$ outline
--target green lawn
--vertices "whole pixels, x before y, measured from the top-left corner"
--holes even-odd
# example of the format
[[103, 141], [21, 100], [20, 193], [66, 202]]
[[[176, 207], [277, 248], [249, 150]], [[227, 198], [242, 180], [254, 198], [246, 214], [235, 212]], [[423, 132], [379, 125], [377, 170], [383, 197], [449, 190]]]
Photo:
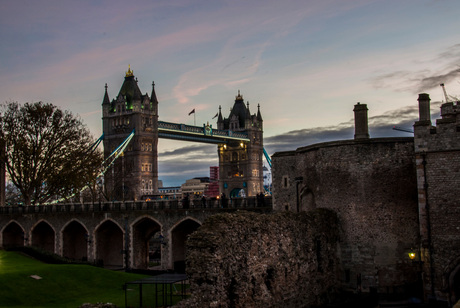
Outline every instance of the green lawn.
[[[110, 302], [115, 304], [119, 307], [124, 307], [124, 297], [123, 284], [147, 276], [113, 271], [86, 265], [58, 265], [42, 263], [19, 253], [0, 250], [0, 307], [78, 307], [84, 303]], [[43, 278], [39, 280], [32, 279], [30, 275], [36, 275]]]

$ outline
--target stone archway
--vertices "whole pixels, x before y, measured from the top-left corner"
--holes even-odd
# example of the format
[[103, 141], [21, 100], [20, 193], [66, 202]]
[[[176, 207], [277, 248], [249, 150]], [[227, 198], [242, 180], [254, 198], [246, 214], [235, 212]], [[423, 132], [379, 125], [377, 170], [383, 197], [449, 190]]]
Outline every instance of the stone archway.
[[246, 193], [245, 193], [244, 189], [240, 188], [235, 188], [231, 190], [230, 194], [230, 198], [242, 197], [246, 197]]
[[5, 248], [19, 247], [23, 247], [24, 246], [25, 238], [27, 237], [24, 230], [17, 222], [13, 221], [12, 221], [3, 229], [2, 234], [2, 239], [3, 237], [2, 246]]
[[161, 232], [161, 225], [150, 217], [143, 217], [133, 224], [132, 229], [132, 264], [133, 268], [140, 269], [148, 269], [149, 265], [149, 251], [150, 253], [149, 243], [152, 238], [157, 232]]
[[79, 221], [73, 220], [64, 227], [62, 231], [62, 256], [70, 259], [79, 260], [87, 260], [88, 254], [88, 244], [90, 240], [89, 235], [86, 229]]
[[190, 218], [185, 219], [172, 228], [171, 233], [171, 258], [175, 271], [181, 273], [185, 273], [186, 244], [186, 239], [187, 241], [189, 235], [196, 231], [201, 225], [200, 223]]
[[299, 200], [300, 206], [300, 211], [308, 211], [316, 209], [316, 206], [315, 197], [311, 189], [307, 188], [305, 188], [301, 190], [299, 198], [301, 199]]
[[55, 251], [55, 233], [54, 229], [50, 225], [50, 224], [44, 221], [41, 221], [33, 227], [31, 234], [32, 239], [31, 243], [34, 247], [54, 253]]
[[123, 268], [123, 255], [123, 232], [120, 226], [111, 220], [107, 220], [100, 224], [97, 228], [95, 232], [96, 256], [97, 263], [103, 265], [104, 267], [119, 268]]

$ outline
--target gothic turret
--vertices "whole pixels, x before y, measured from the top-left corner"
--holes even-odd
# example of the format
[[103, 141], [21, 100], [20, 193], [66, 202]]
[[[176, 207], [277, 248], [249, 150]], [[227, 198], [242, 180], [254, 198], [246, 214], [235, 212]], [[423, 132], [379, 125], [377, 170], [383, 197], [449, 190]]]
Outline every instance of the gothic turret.
[[108, 87], [106, 82], [105, 87], [105, 92], [102, 104], [103, 108], [103, 116], [106, 116], [110, 112], [111, 106], [109, 97], [108, 92]]
[[155, 90], [155, 84], [152, 80], [152, 90], [150, 98], [150, 103], [149, 101], [150, 106], [150, 110], [152, 110], [154, 114], [154, 115], [158, 116], [158, 101]]
[[217, 124], [218, 129], [219, 129], [223, 130], [224, 128], [224, 122], [221, 111], [221, 106], [219, 106], [219, 110]]
[[258, 105], [257, 120], [261, 122], [263, 121], [260, 110], [260, 104], [258, 104]]

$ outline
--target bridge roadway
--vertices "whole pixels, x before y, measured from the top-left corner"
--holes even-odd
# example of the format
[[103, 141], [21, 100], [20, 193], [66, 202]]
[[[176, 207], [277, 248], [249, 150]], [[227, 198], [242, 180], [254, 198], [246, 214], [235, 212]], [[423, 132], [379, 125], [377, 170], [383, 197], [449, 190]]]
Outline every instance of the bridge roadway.
[[124, 268], [143, 269], [152, 268], [152, 261], [157, 261], [156, 269], [174, 269], [178, 270], [184, 266], [186, 249], [185, 244], [187, 237], [199, 227], [207, 217], [220, 213], [241, 210], [268, 212], [272, 210], [271, 198], [266, 198], [261, 202], [255, 198], [236, 198], [222, 204], [221, 200], [207, 200], [206, 208], [200, 200], [190, 200], [190, 204], [175, 200], [136, 202], [131, 201], [87, 204], [60, 204], [20, 207], [0, 207], [0, 247], [7, 248], [18, 246], [33, 246], [74, 260], [85, 260], [111, 268]]

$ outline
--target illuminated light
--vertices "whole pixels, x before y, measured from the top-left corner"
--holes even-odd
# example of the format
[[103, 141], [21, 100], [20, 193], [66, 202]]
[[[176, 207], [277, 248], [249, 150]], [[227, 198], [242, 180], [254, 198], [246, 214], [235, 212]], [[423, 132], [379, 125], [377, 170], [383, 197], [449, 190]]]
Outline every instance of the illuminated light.
[[241, 141], [240, 145], [243, 149], [244, 145]]
[[227, 145], [225, 143], [224, 145], [224, 149], [227, 149]]
[[410, 259], [413, 260], [414, 260], [416, 256], [415, 252], [409, 252], [408, 254]]

